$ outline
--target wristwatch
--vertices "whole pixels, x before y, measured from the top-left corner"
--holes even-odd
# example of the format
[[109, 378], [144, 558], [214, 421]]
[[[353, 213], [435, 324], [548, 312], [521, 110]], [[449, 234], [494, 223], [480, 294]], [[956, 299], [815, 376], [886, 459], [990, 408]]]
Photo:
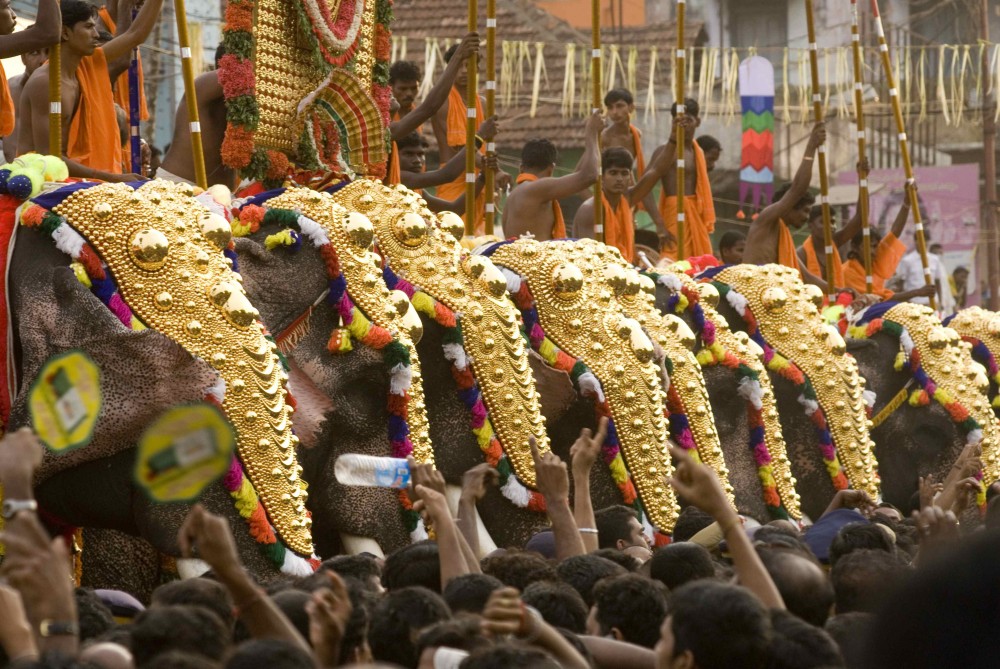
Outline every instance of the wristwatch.
[[2, 510], [0, 513], [5, 520], [12, 520], [16, 514], [23, 511], [37, 511], [37, 502], [34, 500], [27, 500], [5, 499], [2, 505]]
[[46, 638], [54, 636], [74, 636], [79, 634], [79, 627], [77, 623], [72, 621], [55, 621], [46, 619], [41, 621], [39, 628], [39, 633], [42, 638]]

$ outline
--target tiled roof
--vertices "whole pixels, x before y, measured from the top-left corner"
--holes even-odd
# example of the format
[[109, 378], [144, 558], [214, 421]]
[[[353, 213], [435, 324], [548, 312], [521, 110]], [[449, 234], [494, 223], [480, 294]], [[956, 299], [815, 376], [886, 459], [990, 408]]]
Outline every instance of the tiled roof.
[[[536, 6], [529, 0], [497, 0], [497, 109], [501, 117], [502, 133], [498, 140], [501, 150], [517, 152], [526, 140], [538, 137], [547, 138], [562, 150], [583, 148], [582, 118], [589, 106], [589, 63], [590, 33], [580, 31]], [[467, 3], [463, 0], [396, 0], [393, 8], [395, 17], [392, 27], [394, 39], [406, 36], [406, 57], [424, 68], [426, 39], [438, 40], [442, 49], [445, 40], [456, 41], [467, 31]], [[675, 38], [675, 24], [661, 24], [633, 27], [602, 30], [602, 39], [607, 45], [620, 44], [621, 69], [617, 76], [617, 85], [624, 85], [628, 47], [640, 47], [636, 71], [637, 98], [642, 101], [648, 82], [650, 46], [658, 47], [657, 85], [660, 89], [669, 63], [667, 59]], [[564, 115], [564, 86], [568, 46], [572, 45], [576, 64], [572, 107]], [[537, 49], [540, 42], [543, 54], [537, 107], [532, 118], [531, 105]], [[686, 37], [692, 47], [702, 31], [702, 25], [697, 23], [686, 27]], [[506, 81], [501, 70], [504, 40], [508, 43], [508, 76]], [[480, 0], [480, 33], [485, 44], [485, 0]], [[610, 59], [610, 49], [605, 49], [605, 58]], [[504, 103], [509, 88], [509, 104]], [[523, 51], [528, 57], [515, 55]], [[442, 71], [439, 63], [434, 72]]]

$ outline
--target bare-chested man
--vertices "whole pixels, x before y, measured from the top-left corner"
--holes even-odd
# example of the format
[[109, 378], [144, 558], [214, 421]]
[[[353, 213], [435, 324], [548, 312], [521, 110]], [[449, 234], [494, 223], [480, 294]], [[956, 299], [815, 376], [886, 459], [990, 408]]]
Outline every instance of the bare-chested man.
[[[48, 49], [44, 48], [21, 54], [21, 60], [25, 68], [23, 73], [8, 80], [11, 99], [15, 110], [19, 107], [20, 97], [26, 83], [35, 70], [45, 63], [48, 57]], [[5, 159], [9, 162], [17, 156], [17, 138], [20, 121], [19, 117], [15, 116], [15, 122], [13, 131], [3, 137], [3, 147]]]
[[[222, 162], [221, 150], [226, 128], [226, 112], [223, 90], [218, 78], [218, 66], [225, 52], [221, 45], [216, 49], [215, 70], [199, 75], [195, 80], [195, 85], [204, 158], [208, 185], [220, 184], [230, 188], [235, 187], [233, 170]], [[156, 177], [176, 182], [195, 183], [195, 176], [190, 127], [186, 98], [182, 96], [176, 111], [173, 137], [168, 150], [156, 172]]]
[[[83, 0], [62, 0], [61, 72], [51, 76], [61, 76], [63, 133], [63, 155], [71, 176], [110, 181], [131, 181], [143, 179], [139, 174], [121, 174], [122, 150], [117, 140], [118, 132], [108, 63], [123, 58], [145, 41], [159, 18], [163, 0], [146, 0], [129, 28], [101, 46], [97, 23], [97, 8]], [[44, 154], [49, 152], [49, 63], [37, 69], [26, 85], [21, 102], [23, 122], [18, 139], [18, 153], [33, 151]], [[121, 11], [132, 11], [130, 5]]]
[[584, 152], [574, 172], [560, 177], [552, 176], [559, 155], [552, 143], [544, 139], [529, 140], [522, 151], [521, 172], [517, 178], [517, 185], [508, 197], [503, 213], [503, 230], [507, 237], [531, 234], [539, 241], [566, 237], [567, 233], [560, 205], [559, 199], [572, 195], [594, 184], [599, 174], [599, 135], [604, 126], [604, 121], [599, 111], [595, 111], [585, 122], [586, 143]]

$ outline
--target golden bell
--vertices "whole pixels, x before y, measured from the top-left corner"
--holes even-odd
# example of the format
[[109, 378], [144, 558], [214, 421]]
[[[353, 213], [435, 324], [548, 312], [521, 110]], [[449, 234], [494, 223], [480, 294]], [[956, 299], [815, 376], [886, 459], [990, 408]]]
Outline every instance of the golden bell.
[[465, 228], [464, 221], [459, 215], [454, 212], [449, 211], [439, 212], [438, 217], [441, 229], [451, 235], [457, 240], [461, 240], [464, 234]]
[[227, 248], [232, 238], [232, 231], [230, 223], [223, 217], [218, 214], [212, 212], [201, 215], [200, 220], [201, 230], [206, 239], [220, 250]]
[[421, 245], [424, 241], [428, 233], [428, 228], [426, 222], [417, 214], [408, 212], [396, 218], [393, 224], [393, 231], [397, 239], [404, 245], [410, 247], [416, 247]]
[[578, 294], [583, 287], [584, 278], [582, 273], [578, 267], [571, 263], [564, 262], [559, 264], [553, 269], [552, 276], [552, 282], [556, 297], [563, 300], [571, 300]]
[[355, 245], [363, 249], [368, 249], [372, 245], [374, 237], [374, 229], [371, 220], [364, 214], [357, 212], [348, 212], [345, 229], [348, 239]]
[[253, 324], [259, 315], [259, 313], [253, 306], [244, 294], [239, 291], [234, 291], [226, 301], [222, 307], [222, 312], [226, 319], [235, 326], [243, 328], [248, 327]]
[[163, 233], [157, 230], [146, 228], [134, 233], [129, 246], [129, 254], [134, 263], [142, 270], [153, 271], [160, 269], [165, 263], [169, 250], [169, 241]]
[[720, 299], [720, 295], [716, 287], [710, 283], [698, 283], [697, 288], [701, 301], [713, 308], [717, 307]]
[[765, 308], [769, 310], [775, 310], [783, 308], [787, 304], [788, 296], [784, 289], [773, 286], [766, 289], [763, 293], [761, 299]]

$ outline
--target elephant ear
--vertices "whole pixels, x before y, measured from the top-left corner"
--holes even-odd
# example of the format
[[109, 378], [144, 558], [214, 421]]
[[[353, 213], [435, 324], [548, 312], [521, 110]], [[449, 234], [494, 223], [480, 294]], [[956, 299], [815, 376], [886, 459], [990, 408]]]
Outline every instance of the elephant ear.
[[295, 423], [295, 431], [300, 440], [301, 447], [312, 448], [317, 444], [318, 438], [327, 415], [333, 411], [334, 404], [313, 381], [308, 374], [297, 365], [292, 358], [288, 358], [289, 371], [288, 388], [296, 400]]
[[528, 350], [528, 358], [535, 381], [537, 390], [541, 396], [541, 412], [548, 424], [553, 424], [557, 421], [571, 408], [578, 398], [570, 376], [566, 372], [554, 368], [547, 364], [541, 356], [533, 350]]

